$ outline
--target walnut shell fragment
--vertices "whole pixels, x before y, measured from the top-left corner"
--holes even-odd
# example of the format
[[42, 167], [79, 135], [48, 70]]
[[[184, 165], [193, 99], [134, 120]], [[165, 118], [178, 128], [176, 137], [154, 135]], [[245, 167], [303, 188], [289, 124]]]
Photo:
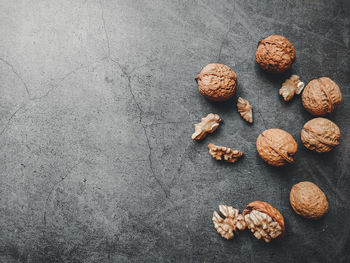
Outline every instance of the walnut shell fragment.
[[259, 41], [258, 46], [256, 52], [256, 60], [260, 67], [264, 70], [268, 72], [275, 73], [281, 73], [285, 71], [291, 67], [292, 63], [294, 63], [296, 56], [295, 50], [293, 46], [288, 39], [280, 35], [271, 35], [263, 40]]
[[268, 203], [260, 201], [255, 201], [247, 205], [246, 209], [242, 212], [245, 219], [247, 227], [248, 227], [257, 239], [263, 238], [265, 242], [270, 242], [271, 239], [284, 237], [285, 230], [285, 226], [284, 219], [280, 212], [275, 208]]
[[209, 152], [214, 159], [217, 160], [224, 160], [227, 162], [234, 163], [239, 160], [240, 156], [241, 158], [243, 154], [243, 152], [237, 150], [233, 150], [230, 148], [221, 146], [217, 146], [211, 143], [209, 145], [208, 144]]
[[240, 215], [238, 209], [236, 209], [230, 206], [223, 205], [219, 205], [219, 209], [221, 213], [225, 216], [225, 219], [220, 216], [216, 211], [214, 211], [212, 220], [215, 228], [220, 235], [224, 238], [228, 239], [232, 239], [234, 236], [234, 232], [237, 232], [237, 229], [243, 231], [246, 227], [246, 223], [241, 213]]
[[311, 80], [305, 88], [302, 94], [302, 103], [305, 109], [311, 114], [317, 116], [321, 116], [332, 113], [334, 110], [340, 103], [342, 99], [342, 94], [338, 85], [328, 77], [320, 77], [322, 78]]
[[216, 114], [210, 113], [204, 118], [202, 118], [200, 123], [194, 124], [195, 130], [195, 131], [192, 135], [192, 139], [195, 140], [200, 140], [204, 139], [207, 135], [207, 133], [212, 133], [218, 128], [220, 121], [221, 123], [221, 118]]
[[311, 120], [306, 123], [305, 124], [301, 132], [301, 139], [305, 147], [313, 151], [320, 153], [328, 152], [335, 148], [335, 147], [339, 145], [339, 141], [341, 133], [339, 128], [336, 124], [329, 120], [321, 117], [319, 117]]
[[199, 91], [202, 95], [208, 99], [215, 101], [224, 101], [229, 99], [233, 97], [235, 93], [237, 84], [237, 76], [235, 72], [229, 67], [223, 64], [216, 64], [212, 63], [214, 64], [209, 64], [203, 68], [199, 75], [196, 76], [195, 79], [197, 82]]
[[248, 122], [248, 123], [252, 123], [253, 122], [252, 113], [252, 107], [250, 103], [246, 100], [240, 97], [238, 99], [237, 105], [238, 111], [244, 120]]
[[309, 219], [318, 219], [324, 216], [328, 211], [329, 205], [326, 196], [320, 188], [316, 185], [314, 183], [305, 181], [294, 185], [291, 190], [290, 195], [290, 203], [294, 211], [299, 215]]
[[297, 151], [297, 144], [292, 135], [285, 131], [280, 129], [268, 129], [261, 133], [257, 138], [256, 145], [258, 153], [263, 160], [269, 164], [273, 166], [282, 166], [286, 164], [293, 163], [294, 161], [293, 157]]
[[302, 83], [299, 79], [299, 76], [295, 75], [293, 75], [283, 83], [281, 89], [279, 90], [279, 94], [283, 97], [285, 101], [289, 101], [293, 98], [295, 94], [298, 94], [299, 95], [303, 89], [305, 85], [303, 81]]

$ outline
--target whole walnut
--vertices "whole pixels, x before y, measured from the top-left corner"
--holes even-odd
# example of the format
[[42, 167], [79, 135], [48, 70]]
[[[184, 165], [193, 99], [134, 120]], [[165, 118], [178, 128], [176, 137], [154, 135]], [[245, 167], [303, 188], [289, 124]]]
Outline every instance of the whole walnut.
[[322, 78], [311, 80], [305, 88], [302, 94], [302, 103], [304, 107], [309, 113], [313, 115], [320, 116], [332, 113], [337, 106], [338, 106], [342, 99], [342, 94], [338, 85], [328, 77], [320, 77]]
[[237, 84], [237, 76], [235, 72], [229, 67], [225, 65], [221, 64], [209, 64], [203, 68], [199, 75], [196, 76], [195, 79], [197, 82], [199, 91], [202, 95], [208, 99], [215, 101], [224, 101], [229, 99], [233, 97], [235, 93]]
[[306, 122], [301, 132], [301, 139], [305, 147], [313, 151], [320, 153], [329, 152], [339, 144], [340, 134], [340, 130], [338, 126], [330, 120], [320, 117], [318, 117]]
[[263, 40], [259, 41], [258, 46], [256, 52], [256, 60], [257, 62], [263, 70], [273, 73], [281, 73], [285, 71], [291, 67], [292, 63], [294, 63], [296, 56], [295, 50], [293, 46], [288, 39], [280, 35], [271, 35]]
[[297, 144], [292, 135], [285, 131], [280, 129], [268, 129], [261, 133], [258, 137], [256, 143], [257, 150], [260, 156], [264, 161], [273, 166], [282, 166], [286, 164], [294, 162], [293, 156], [297, 151]]
[[294, 211], [299, 215], [309, 219], [318, 219], [322, 217], [327, 213], [329, 205], [326, 196], [318, 186], [311, 182], [301, 182], [294, 185], [291, 190], [290, 195], [290, 203]]

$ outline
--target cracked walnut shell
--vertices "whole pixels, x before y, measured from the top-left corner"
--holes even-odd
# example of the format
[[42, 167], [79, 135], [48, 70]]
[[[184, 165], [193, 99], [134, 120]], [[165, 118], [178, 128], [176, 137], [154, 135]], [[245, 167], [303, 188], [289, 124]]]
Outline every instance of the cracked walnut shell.
[[215, 101], [224, 101], [229, 99], [233, 97], [235, 93], [237, 84], [237, 76], [235, 72], [229, 67], [225, 65], [221, 64], [209, 64], [203, 68], [199, 75], [196, 76], [195, 79], [197, 82], [199, 91], [202, 95], [208, 99]]
[[329, 208], [328, 202], [326, 196], [323, 192], [318, 186], [311, 182], [301, 182], [294, 185], [291, 190], [290, 195], [290, 203], [294, 211], [299, 215], [309, 219], [318, 219], [324, 216], [328, 211], [328, 206]]
[[295, 94], [298, 94], [299, 95], [303, 89], [305, 85], [303, 81], [302, 83], [299, 79], [299, 76], [295, 75], [293, 75], [283, 83], [281, 89], [279, 90], [279, 94], [283, 97], [285, 101], [289, 101], [293, 98]]
[[207, 133], [212, 133], [218, 128], [220, 121], [221, 123], [221, 118], [216, 114], [210, 113], [204, 118], [202, 118], [200, 123], [194, 124], [195, 130], [195, 131], [192, 135], [192, 139], [195, 140], [200, 140], [204, 139], [207, 135]]
[[339, 145], [340, 134], [341, 134], [339, 127], [336, 124], [329, 120], [321, 117], [319, 117], [311, 120], [306, 123], [305, 124], [301, 132], [301, 139], [305, 147], [311, 150], [319, 153], [328, 152], [334, 148]]
[[239, 160], [240, 156], [241, 158], [243, 154], [243, 152], [237, 150], [233, 150], [230, 148], [221, 146], [217, 146], [211, 143], [208, 145], [209, 151], [209, 152], [215, 160], [224, 160], [227, 162], [234, 163]]
[[232, 239], [234, 236], [234, 232], [238, 231], [237, 230], [237, 229], [242, 231], [246, 228], [246, 224], [244, 219], [242, 215], [238, 213], [240, 212], [236, 209], [230, 206], [220, 205], [219, 204], [219, 209], [221, 213], [225, 216], [225, 219], [220, 216], [216, 211], [214, 211], [212, 220], [215, 228], [220, 235], [224, 238], [228, 239]]
[[297, 151], [297, 144], [292, 135], [285, 131], [280, 129], [268, 129], [261, 133], [258, 137], [256, 143], [257, 151], [260, 156], [264, 161], [273, 166], [282, 166], [286, 164], [294, 162], [293, 156]]
[[238, 111], [244, 120], [248, 122], [248, 123], [252, 123], [253, 122], [252, 113], [252, 107], [250, 103], [246, 100], [240, 97], [238, 99], [237, 105]]
[[328, 77], [320, 77], [322, 78], [311, 80], [305, 88], [302, 94], [302, 103], [305, 109], [311, 114], [317, 116], [321, 116], [332, 113], [334, 110], [340, 103], [342, 99], [342, 94], [338, 85]]
[[248, 204], [246, 208], [243, 213], [247, 226], [251, 231], [257, 239], [263, 238], [265, 242], [270, 242], [271, 239], [284, 237], [285, 230], [285, 226], [284, 219], [280, 212], [275, 208], [268, 203], [260, 201], [255, 201], [249, 204]]
[[293, 62], [295, 61], [296, 57], [295, 49], [288, 39], [282, 36], [278, 35], [271, 35], [263, 40], [259, 41], [258, 46], [256, 52], [256, 60], [257, 62], [263, 70], [273, 73], [281, 73], [285, 71], [290, 68]]

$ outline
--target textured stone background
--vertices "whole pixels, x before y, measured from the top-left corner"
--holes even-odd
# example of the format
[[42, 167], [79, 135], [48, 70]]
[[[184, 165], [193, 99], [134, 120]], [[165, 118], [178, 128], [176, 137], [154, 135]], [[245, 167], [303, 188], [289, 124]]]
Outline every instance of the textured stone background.
[[[238, 1], [197, 1], [27, 0], [0, 0], [0, 13], [0, 262], [238, 262], [350, 262], [350, 191], [349, 135], [350, 121], [350, 2], [329, 0], [265, 1], [260, 0]], [[305, 82], [323, 76], [329, 76], [339, 84], [343, 93], [343, 102], [330, 118], [338, 124], [342, 132], [341, 146], [329, 154], [317, 155], [306, 150], [300, 142], [300, 131], [304, 123], [312, 118], [302, 107], [299, 96], [287, 104], [278, 96], [278, 87], [292, 73], [298, 73]], [[226, 241], [215, 232], [211, 220], [213, 211], [220, 204], [231, 204], [241, 209], [253, 200], [268, 201], [285, 215], [287, 231], [283, 241], [266, 244], [255, 239], [249, 231], [242, 232], [235, 240]], [[209, 62], [221, 62], [233, 68], [239, 77], [238, 95], [247, 98], [254, 107], [254, 123], [250, 126], [242, 120], [236, 110], [235, 99], [226, 103], [210, 103], [198, 93], [194, 77]], [[255, 63], [254, 54], [258, 41], [271, 34], [281, 34], [289, 38], [296, 48], [297, 60], [291, 71], [281, 76], [271, 76], [261, 71]], [[267, 166], [256, 153], [255, 142], [259, 132], [274, 127], [285, 129], [297, 139], [299, 147], [294, 166], [277, 169]], [[293, 213], [288, 201], [291, 185], [303, 180], [313, 181], [325, 191], [330, 203], [329, 215], [316, 223], [305, 220]], [[198, 143], [190, 140], [194, 123], [210, 112], [218, 113], [225, 122], [215, 134]], [[233, 165], [214, 161], [206, 151], [209, 142], [241, 149], [246, 154], [243, 160]]]

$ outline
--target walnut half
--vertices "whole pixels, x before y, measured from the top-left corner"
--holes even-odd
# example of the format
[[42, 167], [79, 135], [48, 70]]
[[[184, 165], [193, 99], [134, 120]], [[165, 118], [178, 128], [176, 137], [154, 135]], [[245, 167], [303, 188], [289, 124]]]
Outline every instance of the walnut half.
[[254, 122], [253, 121], [252, 114], [252, 107], [250, 103], [246, 100], [240, 97], [238, 99], [237, 105], [238, 111], [244, 120], [250, 123]]
[[234, 232], [238, 231], [237, 230], [237, 229], [242, 231], [246, 228], [246, 224], [242, 215], [241, 213], [240, 215], [238, 209], [236, 209], [230, 206], [223, 205], [219, 205], [219, 209], [221, 213], [225, 216], [225, 219], [220, 216], [216, 211], [214, 211], [212, 220], [215, 228], [220, 235], [224, 238], [228, 239], [232, 239], [234, 236]]
[[289, 101], [293, 98], [295, 94], [298, 94], [299, 95], [303, 89], [305, 85], [303, 81], [302, 83], [299, 79], [299, 76], [295, 75], [293, 75], [283, 83], [281, 89], [279, 90], [279, 94], [283, 97], [285, 101]]
[[204, 118], [202, 118], [200, 123], [194, 124], [195, 130], [195, 131], [192, 135], [192, 139], [195, 140], [200, 140], [204, 139], [207, 135], [207, 133], [212, 133], [218, 128], [220, 121], [221, 123], [221, 118], [216, 114], [210, 113]]
[[231, 163], [234, 163], [239, 160], [240, 156], [241, 158], [243, 154], [243, 152], [237, 150], [233, 150], [230, 148], [222, 146], [218, 146], [211, 143], [209, 145], [208, 144], [209, 152], [215, 160], [224, 160]]

